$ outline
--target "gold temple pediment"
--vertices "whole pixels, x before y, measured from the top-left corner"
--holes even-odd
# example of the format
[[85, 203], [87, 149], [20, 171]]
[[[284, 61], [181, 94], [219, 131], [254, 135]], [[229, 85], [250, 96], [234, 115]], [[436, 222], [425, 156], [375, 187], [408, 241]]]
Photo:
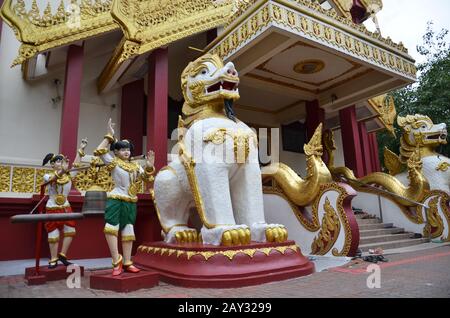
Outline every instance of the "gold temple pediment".
[[393, 97], [386, 94], [369, 99], [368, 103], [377, 114], [379, 119], [390, 133], [395, 137], [396, 135], [394, 127], [394, 123], [397, 116], [397, 113]]
[[226, 24], [230, 18], [234, 7], [234, 0], [155, 0], [151, 1], [143, 0], [114, 0], [111, 13], [114, 19], [120, 26], [123, 32], [124, 36], [101, 75], [98, 82], [98, 88], [100, 92], [106, 89], [119, 74], [131, 62], [133, 58], [169, 44], [173, 42]]
[[18, 55], [11, 66], [19, 65], [31, 58], [42, 52], [82, 40], [107, 32], [120, 28], [114, 21], [111, 15], [111, 10], [112, 0], [81, 0], [81, 2], [74, 0], [66, 1], [60, 0], [58, 7], [53, 11], [49, 2], [44, 10], [38, 6], [36, 0], [33, 0], [28, 9], [24, 0], [5, 0], [1, 9], [1, 15], [4, 20], [14, 31], [17, 38], [21, 44]]

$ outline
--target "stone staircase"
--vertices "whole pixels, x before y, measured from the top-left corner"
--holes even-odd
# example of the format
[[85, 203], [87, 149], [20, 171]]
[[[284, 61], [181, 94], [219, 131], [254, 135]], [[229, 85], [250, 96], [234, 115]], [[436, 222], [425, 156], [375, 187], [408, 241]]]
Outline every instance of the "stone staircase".
[[361, 249], [362, 253], [367, 253], [371, 249], [381, 248], [385, 250], [410, 246], [421, 244], [426, 242], [427, 240], [423, 238], [414, 238], [414, 233], [407, 232], [402, 228], [397, 228], [391, 223], [382, 223], [380, 219], [368, 216], [367, 214], [355, 214], [360, 230], [360, 242], [359, 249]]

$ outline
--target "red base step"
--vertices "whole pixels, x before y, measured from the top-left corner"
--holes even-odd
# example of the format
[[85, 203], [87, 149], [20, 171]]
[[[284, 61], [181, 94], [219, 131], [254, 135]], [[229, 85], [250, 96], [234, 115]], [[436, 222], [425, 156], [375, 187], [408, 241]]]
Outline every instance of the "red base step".
[[198, 244], [188, 244], [178, 245], [161, 242], [148, 243], [140, 246], [133, 260], [138, 267], [157, 271], [163, 281], [176, 285], [187, 287], [212, 288], [230, 288], [261, 284], [309, 275], [314, 272], [314, 266], [301, 252], [293, 240], [282, 243], [252, 243], [245, 246], [229, 247]]
[[[39, 272], [41, 272], [37, 276], [35, 267], [25, 268], [25, 278], [27, 281], [28, 285], [39, 285], [44, 284], [48, 281], [53, 281], [65, 279], [69, 276], [74, 272], [74, 270], [67, 272], [67, 267], [62, 265], [58, 265], [55, 269], [50, 269], [46, 266], [41, 266]], [[84, 276], [84, 267], [79, 265], [81, 276]]]
[[142, 271], [138, 273], [129, 273], [125, 272], [118, 276], [112, 276], [112, 270], [103, 270], [95, 273], [90, 276], [90, 288], [94, 289], [109, 290], [117, 292], [129, 292], [145, 288], [150, 288], [158, 285], [159, 280], [158, 273], [151, 271]]

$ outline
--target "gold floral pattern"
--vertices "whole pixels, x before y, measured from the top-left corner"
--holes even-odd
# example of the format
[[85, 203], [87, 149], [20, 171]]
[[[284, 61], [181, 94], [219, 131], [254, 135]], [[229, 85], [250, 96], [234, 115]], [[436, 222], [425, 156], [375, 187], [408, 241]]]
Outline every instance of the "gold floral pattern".
[[27, 193], [33, 193], [34, 191], [34, 185], [35, 177], [34, 179], [35, 169], [33, 168], [14, 167], [13, 169], [12, 184], [12, 192]]
[[10, 181], [11, 167], [7, 166], [0, 166], [0, 192], [9, 192], [10, 186]]
[[239, 254], [244, 254], [251, 258], [258, 252], [265, 254], [267, 256], [273, 251], [285, 254], [288, 249], [300, 254], [300, 248], [296, 245], [283, 246], [263, 248], [241, 249], [232, 250], [216, 251], [199, 251], [181, 250], [169, 248], [164, 248], [148, 246], [142, 245], [138, 247], [138, 251], [145, 253], [160, 254], [161, 256], [167, 253], [167, 256], [170, 256], [176, 252], [176, 257], [178, 258], [184, 255], [188, 258], [186, 259], [189, 260], [193, 257], [198, 255], [202, 257], [207, 261], [212, 257], [218, 255], [226, 257], [231, 261]]
[[314, 240], [311, 246], [311, 254], [318, 255], [323, 255], [327, 254], [335, 243], [339, 235], [340, 231], [340, 221], [338, 216], [335, 210], [327, 197], [323, 207], [325, 214], [323, 215], [321, 229], [318, 235]]

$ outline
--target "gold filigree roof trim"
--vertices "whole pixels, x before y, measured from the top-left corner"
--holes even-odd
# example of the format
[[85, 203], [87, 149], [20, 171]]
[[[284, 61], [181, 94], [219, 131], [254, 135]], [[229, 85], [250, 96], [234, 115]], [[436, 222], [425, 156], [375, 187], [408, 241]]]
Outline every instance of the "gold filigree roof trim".
[[401, 42], [397, 44], [389, 37], [385, 38], [379, 33], [370, 31], [362, 24], [355, 24], [350, 18], [341, 15], [335, 10], [324, 9], [318, 2], [309, 0], [256, 0], [245, 8], [246, 10], [238, 16], [234, 16], [233, 20], [219, 37], [205, 48], [205, 51], [210, 50], [242, 23], [246, 19], [267, 3], [279, 4], [310, 16], [331, 26], [336, 27], [362, 39], [366, 40], [400, 55], [409, 61], [414, 63], [414, 59], [408, 55], [408, 50]]
[[69, 44], [77, 41], [82, 40], [107, 32], [118, 29], [110, 13], [113, 0], [83, 0], [79, 1], [75, 0], [60, 0], [59, 4], [54, 13], [49, 1], [43, 11], [37, 4], [36, 0], [32, 0], [31, 6], [28, 10], [24, 0], [5, 0], [1, 10], [1, 16], [5, 21], [14, 31], [18, 40], [22, 43], [18, 55], [11, 65], [13, 66], [18, 65], [39, 53], [57, 47]]
[[206, 0], [162, 0], [155, 1], [136, 0], [114, 0], [112, 7], [111, 14], [124, 33], [124, 37], [100, 76], [98, 83], [98, 91], [103, 91], [125, 61], [176, 41], [225, 24], [232, 12], [233, 0], [222, 0], [218, 1]]
[[116, 22], [120, 25], [124, 33], [126, 40], [141, 44], [136, 54], [142, 54], [177, 40], [224, 24], [231, 13], [233, 5], [233, 1], [229, 0], [216, 1], [206, 0], [167, 0], [163, 1], [129, 0], [115, 0], [112, 7], [111, 14]]

